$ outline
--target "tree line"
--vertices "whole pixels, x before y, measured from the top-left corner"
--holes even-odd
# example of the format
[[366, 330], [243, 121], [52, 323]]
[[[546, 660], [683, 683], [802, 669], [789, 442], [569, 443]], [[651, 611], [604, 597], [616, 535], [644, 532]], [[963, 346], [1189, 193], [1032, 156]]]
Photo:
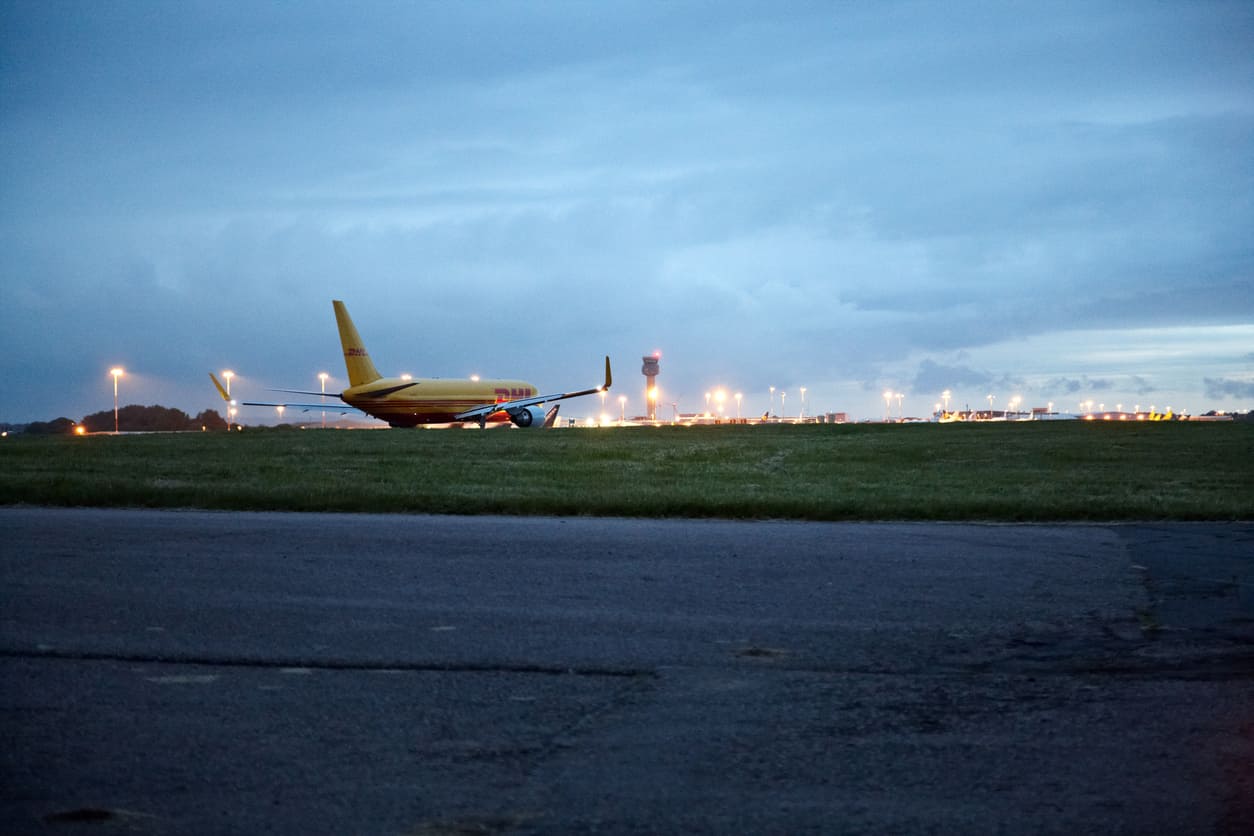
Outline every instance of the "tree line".
[[[205, 410], [193, 417], [178, 409], [154, 405], [149, 406], [129, 405], [119, 409], [117, 415], [117, 429], [131, 432], [227, 430], [227, 422], [216, 410]], [[87, 415], [77, 423], [64, 416], [45, 422], [32, 422], [24, 428], [25, 433], [39, 435], [72, 434], [80, 423], [87, 432], [113, 432], [115, 425], [113, 409]]]

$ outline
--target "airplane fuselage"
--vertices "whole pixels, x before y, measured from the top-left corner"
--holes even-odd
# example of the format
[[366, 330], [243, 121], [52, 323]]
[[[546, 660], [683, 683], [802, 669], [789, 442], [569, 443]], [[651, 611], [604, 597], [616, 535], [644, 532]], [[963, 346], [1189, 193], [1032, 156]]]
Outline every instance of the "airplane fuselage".
[[[411, 427], [426, 424], [454, 423], [456, 415], [474, 407], [489, 403], [500, 403], [536, 395], [539, 391], [529, 383], [517, 380], [463, 380], [432, 378], [405, 379], [391, 376], [346, 389], [339, 396], [344, 402], [395, 427]], [[509, 416], [502, 411], [489, 417], [490, 422], [508, 422]]]

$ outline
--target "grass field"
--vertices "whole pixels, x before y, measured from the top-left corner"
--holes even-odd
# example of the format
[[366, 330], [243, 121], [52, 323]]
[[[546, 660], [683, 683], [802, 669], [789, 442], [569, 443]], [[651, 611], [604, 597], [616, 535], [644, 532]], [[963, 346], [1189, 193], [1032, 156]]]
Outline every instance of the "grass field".
[[1053, 422], [1040, 424], [840, 425], [630, 428], [546, 431], [337, 431], [262, 429], [233, 433], [68, 437], [11, 437], [0, 440], [0, 503], [258, 510], [873, 520], [1097, 521], [1254, 519], [1254, 424], [1123, 424]]

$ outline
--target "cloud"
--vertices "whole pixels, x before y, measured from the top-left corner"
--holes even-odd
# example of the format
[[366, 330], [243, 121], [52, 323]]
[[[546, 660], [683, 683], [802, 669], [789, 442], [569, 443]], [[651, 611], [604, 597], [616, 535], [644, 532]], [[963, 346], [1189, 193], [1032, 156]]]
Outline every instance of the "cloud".
[[911, 386], [912, 392], [938, 392], [960, 387], [985, 388], [995, 380], [993, 374], [963, 366], [947, 366], [939, 364], [928, 358], [920, 363]]
[[1232, 398], [1243, 399], [1254, 399], [1254, 381], [1243, 381], [1221, 378], [1204, 378], [1203, 383], [1207, 397], [1218, 399]]
[[1096, 392], [1109, 391], [1115, 389], [1117, 384], [1114, 380], [1082, 376], [1078, 378], [1057, 377], [1047, 381], [1040, 388], [1042, 393], [1048, 395], [1067, 395], [1079, 392]]
[[1040, 384], [1038, 388], [1041, 394], [1049, 396], [1060, 396], [1071, 395], [1082, 392], [1110, 392], [1117, 391], [1125, 393], [1130, 392], [1140, 396], [1159, 392], [1161, 388], [1142, 375], [1129, 375], [1118, 379], [1097, 377], [1092, 378], [1084, 374], [1078, 378], [1066, 377], [1057, 377], [1051, 378]]

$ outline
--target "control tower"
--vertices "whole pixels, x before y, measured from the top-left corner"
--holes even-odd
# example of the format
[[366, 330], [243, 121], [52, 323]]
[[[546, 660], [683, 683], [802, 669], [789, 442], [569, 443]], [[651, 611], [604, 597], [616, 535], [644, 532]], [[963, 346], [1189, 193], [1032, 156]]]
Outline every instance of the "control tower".
[[652, 422], [656, 422], [656, 411], [658, 398], [655, 378], [660, 372], [660, 352], [643, 357], [642, 374], [646, 377], [645, 400], [648, 418]]

